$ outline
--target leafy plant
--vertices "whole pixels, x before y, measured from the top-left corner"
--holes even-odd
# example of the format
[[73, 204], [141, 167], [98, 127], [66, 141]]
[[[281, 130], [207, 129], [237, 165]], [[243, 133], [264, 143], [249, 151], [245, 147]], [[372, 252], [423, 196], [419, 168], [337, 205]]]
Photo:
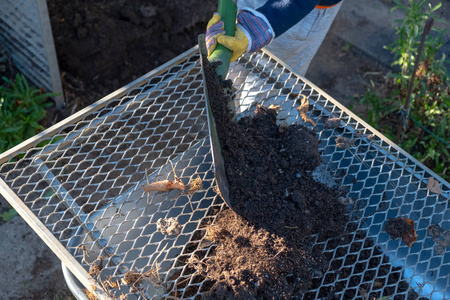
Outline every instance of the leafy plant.
[[[432, 33], [426, 36], [423, 52], [420, 58], [420, 65], [416, 72], [410, 99], [406, 99], [407, 95], [407, 89], [411, 81], [415, 61], [418, 55], [418, 50], [426, 21], [432, 18], [437, 22], [443, 22], [447, 24], [445, 20], [437, 18], [434, 13], [441, 7], [441, 3], [433, 6], [426, 0], [408, 0], [407, 6], [398, 0], [393, 1], [397, 4], [393, 9], [401, 9], [406, 13], [405, 19], [396, 21], [400, 24], [396, 29], [397, 39], [392, 45], [386, 48], [394, 52], [394, 59], [393, 66], [399, 66], [400, 70], [392, 75], [395, 79], [395, 86], [388, 98], [382, 98], [373, 87], [361, 100], [369, 107], [368, 119], [369, 123], [381, 131], [420, 161], [445, 178], [450, 178], [450, 170], [447, 165], [450, 160], [450, 93], [449, 86], [450, 80], [448, 71], [445, 65], [447, 61], [444, 54], [441, 58], [437, 58], [438, 49], [443, 45], [442, 37], [446, 30], [432, 28]], [[409, 111], [404, 111], [404, 105], [409, 100]]]
[[[442, 2], [433, 7], [428, 0], [408, 0], [409, 6], [405, 5], [399, 0], [394, 0], [395, 6], [391, 11], [398, 9], [403, 10], [406, 14], [405, 19], [395, 21], [400, 24], [396, 29], [397, 40], [391, 46], [385, 46], [385, 48], [392, 51], [395, 59], [393, 65], [398, 65], [401, 69], [400, 74], [393, 74], [397, 79], [397, 83], [404, 89], [409, 83], [413, 67], [417, 54], [424, 25], [427, 20], [432, 17], [438, 22], [445, 22], [445, 20], [436, 17], [433, 13], [442, 6]], [[430, 59], [435, 57], [439, 48], [443, 45], [442, 38], [445, 30], [434, 28], [432, 30], [438, 33], [436, 36], [428, 36], [425, 45], [423, 57]]]
[[4, 211], [4, 212], [0, 214], [0, 221], [6, 222], [11, 220], [18, 215], [16, 211], [12, 208], [7, 211]]
[[14, 80], [8, 79], [4, 77], [2, 78], [5, 84], [0, 86], [0, 153], [8, 149], [33, 136], [38, 132], [45, 129], [38, 123], [46, 117], [46, 108], [52, 105], [46, 99], [56, 94], [44, 93], [38, 89], [29, 85], [26, 79], [23, 75], [17, 74]]

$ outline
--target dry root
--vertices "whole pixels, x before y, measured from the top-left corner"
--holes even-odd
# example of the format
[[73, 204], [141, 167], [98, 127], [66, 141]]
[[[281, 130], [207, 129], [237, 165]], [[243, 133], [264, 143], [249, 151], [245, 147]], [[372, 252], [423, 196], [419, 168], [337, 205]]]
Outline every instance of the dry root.
[[[149, 183], [147, 178], [147, 185], [143, 186], [144, 191], [149, 193], [153, 191], [164, 192], [175, 189], [184, 190], [186, 187], [184, 183], [177, 176], [175, 172], [175, 170], [171, 161], [169, 161], [172, 167], [172, 169], [174, 173], [174, 180], [164, 180], [151, 183]], [[147, 170], [146, 171], [146, 175], [148, 179], [148, 177]]]
[[89, 300], [97, 300], [97, 297], [96, 297], [94, 292], [95, 288], [95, 286], [92, 286], [92, 291], [91, 291], [87, 289], [84, 290], [84, 291], [86, 294]]
[[192, 178], [189, 184], [189, 187], [188, 194], [192, 194], [199, 189], [203, 188], [202, 187], [202, 181], [200, 177], [198, 175], [197, 178], [193, 179]]
[[184, 183], [176, 177], [174, 181], [168, 180], [164, 180], [156, 182], [151, 183], [147, 185], [143, 186], [144, 191], [149, 193], [153, 191], [164, 192], [175, 189], [184, 190], [186, 187]]
[[277, 114], [280, 107], [280, 105], [276, 106], [272, 104], [267, 108], [270, 109], [275, 110], [275, 111]]
[[314, 126], [316, 125], [314, 121], [313, 120], [309, 118], [308, 113], [307, 115], [309, 108], [309, 102], [307, 97], [303, 95], [299, 94], [298, 96], [302, 97], [301, 101], [301, 105], [297, 107], [297, 111], [298, 111], [302, 119], [305, 123], [307, 122]]
[[102, 266], [103, 261], [103, 257], [100, 256], [99, 259], [98, 263], [96, 265], [95, 263], [90, 266], [89, 273], [87, 273], [91, 276], [94, 276], [99, 275], [102, 269], [103, 269], [103, 264]]

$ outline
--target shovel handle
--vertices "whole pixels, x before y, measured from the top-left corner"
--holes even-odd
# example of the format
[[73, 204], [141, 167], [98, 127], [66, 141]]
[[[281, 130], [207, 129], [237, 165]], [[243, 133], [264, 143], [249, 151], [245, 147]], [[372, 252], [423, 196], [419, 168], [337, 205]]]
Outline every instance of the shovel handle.
[[[223, 20], [224, 24], [225, 35], [230, 36], [234, 36], [235, 32], [235, 25], [236, 21], [237, 7], [235, 3], [231, 0], [218, 0], [218, 12]], [[223, 45], [218, 44], [215, 50], [211, 55], [209, 59], [211, 62], [218, 61], [223, 63], [217, 67], [216, 71], [218, 75], [222, 76], [223, 79], [226, 79], [231, 59], [231, 51]]]

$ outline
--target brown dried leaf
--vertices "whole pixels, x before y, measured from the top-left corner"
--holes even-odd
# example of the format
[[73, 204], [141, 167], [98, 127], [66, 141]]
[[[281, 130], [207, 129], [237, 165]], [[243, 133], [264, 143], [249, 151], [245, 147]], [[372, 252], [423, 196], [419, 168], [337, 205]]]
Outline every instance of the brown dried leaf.
[[298, 111], [303, 121], [311, 124], [314, 126], [316, 125], [314, 121], [308, 117], [307, 113], [309, 109], [309, 102], [307, 97], [303, 95], [299, 95], [303, 97], [302, 98], [301, 105], [297, 107], [297, 111]]
[[412, 247], [412, 246], [417, 240], [417, 235], [414, 228], [414, 223], [411, 219], [407, 218], [403, 218], [406, 223], [412, 227], [412, 229], [406, 234], [402, 236], [402, 240], [407, 246]]
[[404, 243], [410, 247], [417, 241], [417, 235], [414, 228], [414, 223], [410, 218], [393, 218], [389, 219], [385, 225], [386, 232], [390, 235], [392, 239], [396, 239], [401, 237]]
[[439, 184], [439, 183], [440, 182], [433, 178], [429, 178], [428, 180], [427, 187], [431, 192], [436, 193], [442, 195], [442, 190]]

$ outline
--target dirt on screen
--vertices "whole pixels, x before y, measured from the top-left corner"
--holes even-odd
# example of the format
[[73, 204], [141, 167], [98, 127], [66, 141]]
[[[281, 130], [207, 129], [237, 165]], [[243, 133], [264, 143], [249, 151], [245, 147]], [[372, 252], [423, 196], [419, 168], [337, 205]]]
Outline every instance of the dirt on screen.
[[304, 238], [312, 234], [320, 234], [325, 238], [339, 236], [343, 231], [348, 219], [345, 207], [338, 201], [339, 193], [314, 180], [311, 172], [320, 165], [321, 159], [318, 149], [318, 142], [314, 132], [299, 124], [283, 127], [276, 124], [277, 108], [258, 106], [253, 117], [244, 117], [235, 122], [228, 104], [231, 96], [222, 92], [225, 86], [232, 87], [230, 82], [220, 80], [216, 75], [213, 66], [207, 63], [206, 69], [207, 87], [224, 157], [227, 176], [230, 187], [230, 199], [233, 209], [228, 209], [220, 213], [215, 224], [208, 229], [207, 238], [218, 244], [214, 257], [207, 261], [207, 277], [215, 282], [212, 288], [203, 295], [206, 299], [220, 299], [289, 298], [301, 295], [308, 290], [314, 273], [322, 273], [329, 263], [321, 258], [321, 253], [312, 252], [312, 245], [304, 244]]

